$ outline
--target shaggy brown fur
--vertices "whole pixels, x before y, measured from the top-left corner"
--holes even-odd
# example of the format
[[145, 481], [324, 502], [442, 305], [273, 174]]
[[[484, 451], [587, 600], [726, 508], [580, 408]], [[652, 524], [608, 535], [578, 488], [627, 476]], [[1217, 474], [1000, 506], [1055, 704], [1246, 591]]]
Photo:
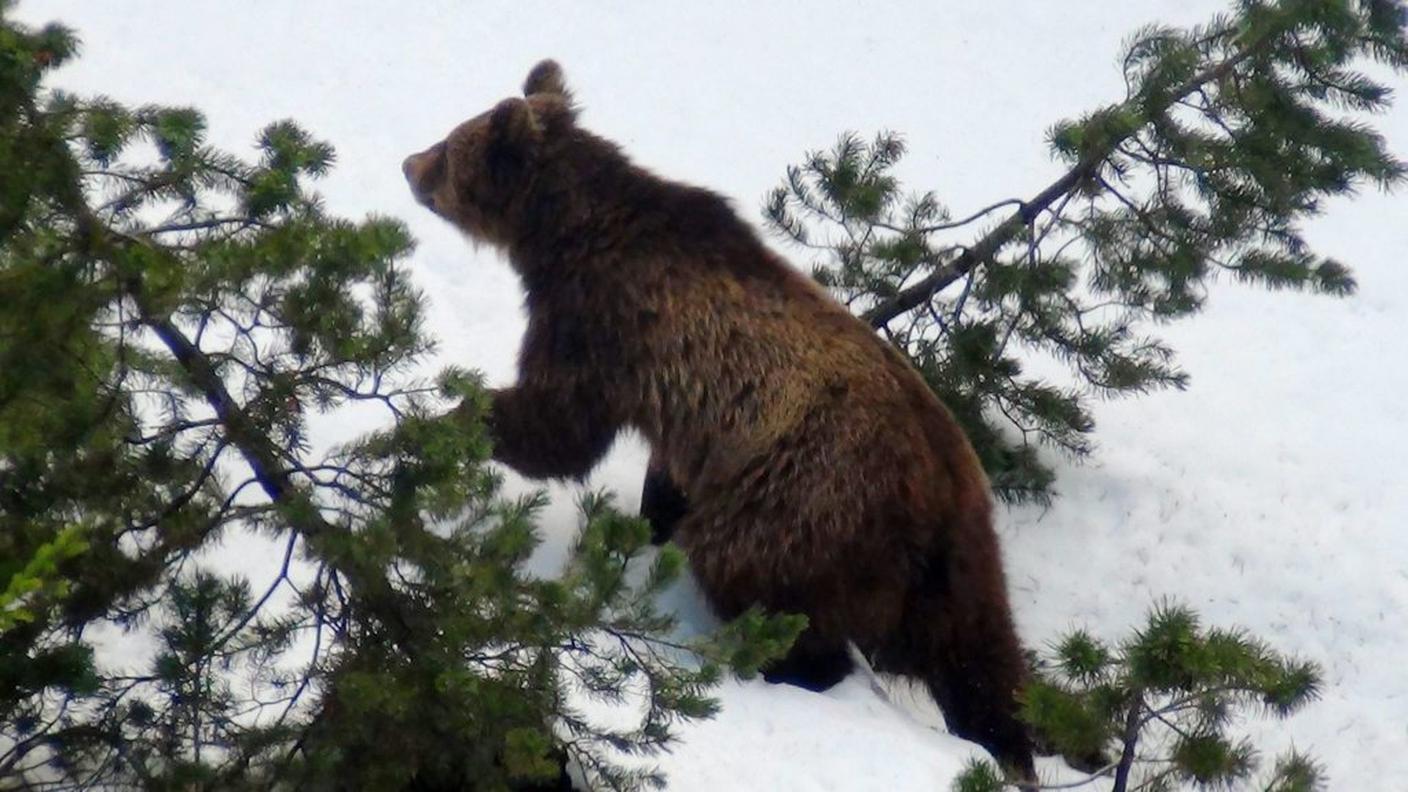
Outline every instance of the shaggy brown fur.
[[790, 657], [773, 671], [821, 688], [849, 671], [844, 645], [852, 641], [880, 670], [918, 677], [928, 684], [954, 733], [978, 742], [1027, 777], [1033, 772], [1030, 742], [1014, 713], [1025, 666], [1010, 614], [986, 478], [974, 453], [951, 415], [902, 356], [816, 285], [772, 254], [723, 199], [709, 191], [661, 179], [630, 163], [615, 145], [579, 128], [558, 67], [548, 60], [530, 72], [523, 98], [511, 98], [454, 129], [445, 141], [405, 160], [404, 170], [418, 200], [472, 236], [503, 248], [524, 283], [529, 318], [516, 387], [494, 391], [490, 422], [496, 458], [532, 478], [584, 476], [625, 426], [640, 430], [689, 502], [675, 533], [703, 590], [723, 617], [731, 617], [754, 605], [807, 615], [811, 623]]

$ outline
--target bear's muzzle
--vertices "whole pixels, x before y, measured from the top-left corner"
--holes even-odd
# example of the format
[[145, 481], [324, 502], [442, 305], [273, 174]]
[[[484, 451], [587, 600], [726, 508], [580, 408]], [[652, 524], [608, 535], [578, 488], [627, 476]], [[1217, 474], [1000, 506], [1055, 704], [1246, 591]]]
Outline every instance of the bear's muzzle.
[[403, 161], [402, 169], [413, 194], [417, 201], [434, 210], [433, 193], [443, 178], [445, 146], [442, 141], [424, 151], [409, 156]]

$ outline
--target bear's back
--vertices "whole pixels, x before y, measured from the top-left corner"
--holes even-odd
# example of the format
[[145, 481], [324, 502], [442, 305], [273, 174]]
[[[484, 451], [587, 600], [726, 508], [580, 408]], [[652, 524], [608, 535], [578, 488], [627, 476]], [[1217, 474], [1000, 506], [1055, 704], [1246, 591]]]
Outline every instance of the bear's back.
[[[774, 255], [749, 231], [745, 243], [736, 234], [717, 247], [703, 240], [687, 248], [675, 245], [619, 264], [626, 272], [600, 315], [616, 321], [635, 349], [623, 350], [633, 369], [624, 376], [635, 385], [639, 403], [631, 421], [664, 456], [677, 479], [693, 490], [727, 481], [738, 469], [806, 433], [817, 447], [879, 469], [902, 459], [910, 474], [895, 471], [895, 478], [929, 478], [933, 504], [950, 503], [953, 488], [967, 489], [984, 498], [986, 485], [966, 440], [951, 415], [903, 358], [819, 286]], [[952, 452], [974, 464], [942, 466], [935, 446], [956, 445]], [[968, 468], [978, 473], [946, 486], [944, 482]]]

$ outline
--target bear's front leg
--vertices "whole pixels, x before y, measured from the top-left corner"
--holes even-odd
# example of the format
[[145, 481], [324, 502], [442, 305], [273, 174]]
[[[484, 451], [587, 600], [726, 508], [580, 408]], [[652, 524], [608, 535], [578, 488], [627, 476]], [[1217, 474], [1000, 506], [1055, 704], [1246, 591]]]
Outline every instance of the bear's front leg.
[[493, 458], [509, 466], [524, 476], [537, 479], [585, 477], [607, 451], [620, 425], [609, 413], [604, 400], [575, 398], [573, 394], [551, 388], [519, 386], [491, 391], [492, 405], [486, 423], [493, 442]]

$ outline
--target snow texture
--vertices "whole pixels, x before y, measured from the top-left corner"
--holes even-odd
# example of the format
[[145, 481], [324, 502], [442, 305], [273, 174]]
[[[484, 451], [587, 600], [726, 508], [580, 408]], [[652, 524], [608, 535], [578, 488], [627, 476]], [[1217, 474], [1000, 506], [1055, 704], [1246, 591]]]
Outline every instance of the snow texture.
[[[1042, 141], [1048, 125], [1123, 96], [1116, 60], [1124, 37], [1145, 23], [1196, 24], [1225, 8], [1213, 0], [1130, 0], [1096, 3], [777, 2], [661, 3], [427, 2], [67, 2], [23, 2], [17, 14], [31, 23], [59, 19], [80, 29], [85, 55], [57, 76], [60, 86], [133, 103], [192, 104], [207, 112], [213, 144], [244, 152], [267, 121], [291, 116], [338, 147], [340, 165], [322, 185], [330, 210], [355, 217], [375, 212], [404, 218], [422, 243], [411, 266], [430, 300], [440, 360], [477, 367], [495, 384], [508, 384], [523, 323], [518, 283], [503, 262], [413, 204], [401, 178], [399, 161], [518, 88], [528, 67], [545, 55], [559, 58], [584, 108], [582, 121], [658, 172], [720, 190], [756, 223], [761, 197], [806, 150], [828, 146], [841, 130], [906, 132], [912, 153], [901, 174], [912, 187], [934, 188], [958, 215], [1005, 197], [1030, 195], [1059, 174]], [[1087, 465], [1061, 464], [1056, 504], [998, 513], [1014, 604], [1024, 641], [1038, 648], [1075, 625], [1114, 640], [1163, 597], [1195, 606], [1211, 624], [1246, 627], [1276, 647], [1323, 664], [1324, 698], [1285, 723], [1246, 725], [1268, 755], [1294, 743], [1325, 761], [1333, 789], [1408, 788], [1408, 490], [1399, 465], [1408, 436], [1408, 372], [1401, 347], [1408, 335], [1408, 208], [1401, 197], [1369, 194], [1331, 204], [1307, 232], [1318, 250], [1353, 265], [1362, 288], [1350, 299], [1267, 293], [1219, 283], [1204, 314], [1162, 331], [1194, 378], [1190, 390], [1096, 405], [1098, 452]], [[660, 760], [674, 790], [940, 790], [976, 747], [941, 733], [931, 708], [893, 704], [859, 673], [825, 695], [753, 681], [725, 683], [718, 718], [682, 729], [678, 747]], [[626, 437], [591, 478], [633, 507], [646, 452]], [[571, 488], [554, 485], [540, 570], [555, 568], [577, 526]], [[251, 540], [227, 546], [223, 560], [255, 575], [275, 569], [280, 549]], [[1378, 120], [1399, 154], [1408, 153], [1408, 106]], [[343, 418], [319, 428], [325, 443], [371, 427]], [[709, 620], [688, 588], [680, 597], [692, 625]]]

